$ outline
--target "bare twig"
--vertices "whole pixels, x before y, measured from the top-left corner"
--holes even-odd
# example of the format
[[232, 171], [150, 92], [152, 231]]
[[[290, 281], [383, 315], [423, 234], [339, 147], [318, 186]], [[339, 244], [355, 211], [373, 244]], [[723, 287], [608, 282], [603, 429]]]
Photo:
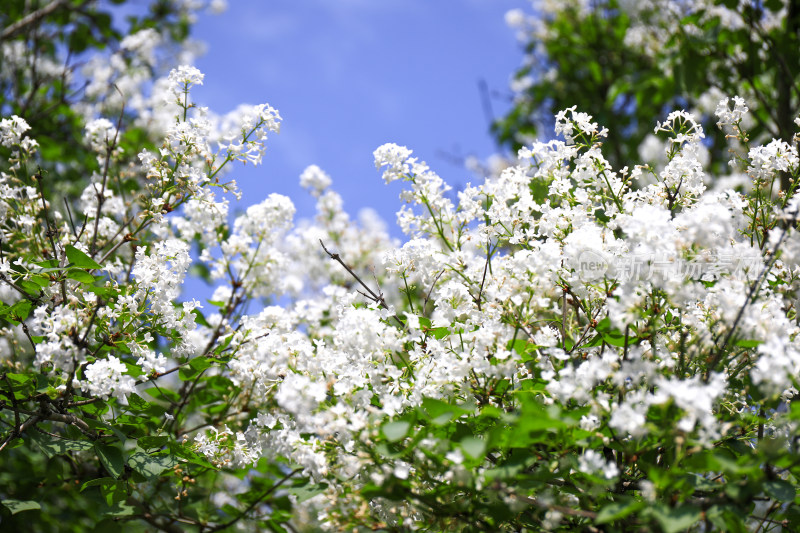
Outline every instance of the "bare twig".
[[211, 532], [223, 530], [228, 528], [236, 523], [243, 518], [258, 505], [264, 501], [267, 497], [296, 474], [302, 471], [302, 468], [296, 468], [280, 480], [274, 485], [268, 489], [258, 498], [247, 507], [241, 514], [225, 523], [217, 525], [209, 530]]
[[64, 202], [70, 223], [71, 228], [74, 236], [75, 235], [77, 238], [77, 233], [71, 211], [69, 203], [67, 199], [68, 198], [64, 198]]
[[[735, 333], [748, 305], [753, 302], [760, 288], [762, 283], [771, 269], [777, 258], [777, 252], [787, 235], [788, 229], [792, 224], [787, 223], [774, 247], [771, 251], [769, 259], [750, 288], [745, 300], [741, 306], [733, 323], [722, 342], [717, 348], [716, 352], [712, 358], [703, 377], [703, 381], [707, 383], [711, 374], [723, 356], [725, 349]], [[794, 213], [790, 220], [793, 222], [797, 220], [797, 213]]]
[[53, 256], [55, 260], [59, 261], [58, 252], [54, 239], [56, 232], [50, 225], [50, 219], [49, 215], [48, 204], [45, 198], [43, 187], [41, 182], [43, 178], [40, 171], [33, 175], [33, 178], [37, 185], [37, 186], [41, 200], [46, 229], [46, 235], [50, 243], [53, 250]]
[[87, 436], [93, 440], [98, 440], [98, 435], [94, 433], [85, 421], [72, 414], [48, 413], [42, 417], [43, 419], [66, 423], [74, 426]]
[[433, 290], [438, 280], [444, 272], [445, 270], [443, 269], [439, 271], [439, 272], [434, 279], [428, 292], [423, 302], [423, 311], [424, 313], [424, 309], [427, 304], [429, 300]]
[[123, 104], [118, 119], [113, 140], [107, 140], [106, 145], [107, 152], [104, 164], [101, 187], [99, 191], [94, 187], [97, 200], [97, 207], [90, 249], [90, 256], [94, 257], [98, 251], [97, 248], [97, 242], [99, 227], [99, 222], [102, 215], [102, 208], [105, 201], [105, 193], [113, 150], [117, 145], [117, 141], [119, 136], [125, 109], [124, 104], [124, 95], [115, 84], [114, 87], [120, 94], [123, 98], [122, 100]]
[[3, 378], [8, 386], [8, 396], [11, 400], [14, 412], [15, 422], [14, 433], [19, 433], [20, 423], [19, 409], [13, 389], [13, 386], [6, 373], [4, 373]]
[[68, 3], [68, 0], [54, 0], [54, 1], [31, 13], [14, 23], [4, 29], [0, 35], [0, 41], [8, 39], [14, 36], [28, 26], [36, 23], [43, 18], [52, 13], [60, 7]]
[[567, 303], [568, 289], [566, 285], [562, 285], [562, 326], [561, 330], [562, 340], [562, 349], [566, 351], [567, 320]]
[[488, 85], [485, 79], [481, 78], [478, 82], [478, 87], [481, 98], [482, 109], [488, 125], [491, 127], [495, 120]]
[[475, 299], [476, 304], [479, 312], [482, 311], [481, 304], [482, 293], [484, 286], [492, 253], [490, 249], [491, 245], [490, 241], [487, 241], [486, 261], [485, 262], [483, 273], [477, 297]]
[[31, 345], [34, 352], [35, 354], [36, 352], [36, 344], [33, 339], [31, 335], [27, 325], [24, 321], [20, 321], [20, 324], [22, 328], [24, 333], [28, 339]]
[[[326, 247], [321, 239], [319, 241], [324, 251], [332, 260], [336, 261], [366, 290], [368, 294], [360, 293], [377, 304], [383, 309], [390, 310], [382, 294], [375, 294], [348, 265], [343, 261], [338, 253], [331, 253]], [[397, 321], [401, 328], [405, 328], [405, 324], [395, 315], [393, 317], [395, 321]]]
[[0, 281], [3, 281], [19, 293], [26, 299], [34, 303], [38, 302], [39, 298], [31, 295], [24, 289], [6, 276], [0, 272]]
[[2, 451], [8, 443], [12, 441], [17, 437], [24, 433], [27, 428], [36, 423], [40, 420], [40, 416], [36, 415], [31, 416], [20, 426], [18, 431], [12, 431], [2, 444], [0, 447], [0, 451]]

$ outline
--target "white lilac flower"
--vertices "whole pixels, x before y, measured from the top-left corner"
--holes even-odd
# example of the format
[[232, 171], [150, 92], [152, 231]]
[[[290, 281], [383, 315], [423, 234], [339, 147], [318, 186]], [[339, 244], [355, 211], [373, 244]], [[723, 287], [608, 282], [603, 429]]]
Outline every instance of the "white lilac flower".
[[623, 435], [629, 435], [633, 437], [639, 437], [644, 436], [647, 432], [646, 421], [646, 417], [648, 406], [643, 400], [642, 394], [629, 394], [621, 404], [617, 405], [612, 409], [610, 419], [608, 423], [609, 426]]
[[595, 450], [589, 449], [584, 452], [578, 459], [578, 469], [584, 473], [594, 475], [599, 475], [609, 480], [619, 476], [619, 470], [616, 464], [611, 461], [607, 461], [600, 453]]
[[739, 123], [748, 110], [745, 100], [738, 96], [733, 96], [733, 110], [729, 106], [730, 98], [725, 98], [720, 101], [715, 111], [715, 114], [718, 118], [717, 126], [721, 128], [724, 126], [733, 126]]
[[329, 175], [316, 165], [309, 165], [303, 172], [300, 177], [300, 185], [311, 192], [313, 196], [318, 197], [322, 192], [324, 190], [331, 185], [332, 181]]
[[306, 415], [311, 413], [317, 406], [321, 402], [325, 399], [327, 392], [326, 384], [313, 381], [307, 376], [291, 372], [286, 376], [278, 389], [275, 398], [279, 405], [285, 410], [295, 415]]
[[125, 374], [127, 367], [116, 357], [112, 355], [105, 359], [99, 360], [88, 365], [84, 372], [85, 380], [81, 383], [81, 387], [93, 395], [105, 399], [113, 396], [123, 402], [127, 402], [127, 396], [135, 391], [135, 378]]
[[387, 184], [393, 181], [404, 178], [410, 171], [411, 166], [408, 161], [412, 153], [408, 148], [396, 145], [397, 144], [388, 143], [381, 146], [374, 151], [374, 156], [376, 169], [380, 169], [386, 167], [383, 173], [383, 179]]
[[[607, 136], [608, 130], [605, 128], [599, 129], [597, 123], [591, 121], [592, 117], [586, 113], [576, 111], [577, 105], [572, 107], [558, 112], [555, 118], [555, 133], [562, 136], [567, 140], [568, 144], [573, 144], [578, 136], [584, 136], [590, 139], [596, 136], [601, 137]], [[569, 111], [569, 117], [566, 115]]]
[[170, 91], [174, 96], [180, 97], [193, 85], [203, 85], [204, 74], [195, 67], [187, 65], [182, 65], [172, 70], [169, 74], [168, 79], [171, 84]]
[[102, 118], [98, 118], [88, 123], [85, 128], [86, 132], [86, 139], [91, 149], [100, 156], [106, 156], [111, 146], [116, 143], [118, 133], [114, 125], [108, 119]]
[[133, 342], [128, 344], [128, 346], [131, 351], [131, 355], [138, 358], [136, 364], [140, 366], [145, 375], [148, 375], [152, 373], [161, 373], [166, 370], [167, 360], [162, 354], [158, 354], [154, 351], [146, 347], [144, 347]]
[[5, 118], [0, 121], [0, 145], [9, 148], [20, 144], [22, 137], [30, 128], [27, 122], [22, 118], [14, 114], [11, 118]]
[[797, 148], [783, 141], [773, 139], [770, 143], [765, 146], [758, 146], [751, 149], [748, 155], [750, 162], [748, 172], [757, 183], [761, 181], [767, 182], [773, 178], [777, 172], [792, 172], [796, 170], [798, 166], [798, 153]]

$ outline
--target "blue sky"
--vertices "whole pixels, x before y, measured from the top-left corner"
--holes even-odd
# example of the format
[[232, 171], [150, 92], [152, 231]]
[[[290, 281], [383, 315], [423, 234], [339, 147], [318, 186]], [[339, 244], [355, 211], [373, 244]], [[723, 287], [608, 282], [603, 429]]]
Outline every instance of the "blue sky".
[[300, 217], [314, 216], [314, 200], [298, 187], [299, 175], [307, 165], [316, 164], [329, 174], [352, 216], [365, 207], [373, 207], [386, 220], [393, 235], [402, 236], [395, 223], [400, 185], [385, 186], [374, 167], [372, 151], [386, 141], [408, 146], [454, 187], [476, 179], [442, 153], [459, 156], [474, 155], [482, 159], [498, 151], [489, 134], [478, 83], [482, 78], [492, 92], [503, 93], [507, 97], [491, 99], [495, 117], [508, 110], [508, 81], [521, 62], [522, 51], [514, 30], [506, 26], [503, 15], [512, 8], [530, 9], [528, 0], [231, 0], [227, 11], [220, 15], [202, 15], [193, 29], [193, 37], [205, 42], [209, 50], [195, 64], [206, 75], [204, 86], [195, 90], [195, 100], [221, 114], [243, 103], [268, 103], [279, 110], [283, 118], [282, 132], [270, 140], [262, 166], [239, 168], [233, 174], [244, 194], [239, 210], [259, 201], [273, 191], [293, 199]]

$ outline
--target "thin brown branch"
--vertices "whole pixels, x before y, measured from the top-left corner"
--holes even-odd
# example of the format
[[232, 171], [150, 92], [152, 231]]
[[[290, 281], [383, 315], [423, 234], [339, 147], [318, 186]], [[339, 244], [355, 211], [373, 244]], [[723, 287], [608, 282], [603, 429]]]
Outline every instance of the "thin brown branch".
[[11, 400], [15, 418], [15, 422], [14, 433], [19, 433], [20, 423], [19, 409], [15, 395], [13, 390], [13, 386], [6, 373], [4, 373], [3, 378], [8, 386], [8, 396]]
[[0, 41], [13, 37], [27, 27], [38, 22], [62, 6], [67, 4], [69, 0], [54, 0], [54, 1], [31, 13], [14, 23], [4, 29], [0, 35]]
[[209, 530], [211, 532], [223, 530], [233, 525], [243, 518], [258, 505], [264, 501], [267, 497], [296, 474], [302, 471], [302, 468], [296, 468], [280, 480], [274, 485], [268, 489], [258, 498], [247, 507], [241, 514], [225, 523], [217, 525]]
[[487, 241], [486, 259], [483, 271], [483, 273], [477, 297], [475, 298], [475, 302], [477, 306], [479, 312], [482, 311], [481, 302], [482, 294], [489, 266], [492, 253], [490, 249], [491, 245], [490, 241]]
[[114, 88], [121, 94], [123, 103], [118, 119], [116, 128], [113, 139], [106, 142], [106, 156], [104, 164], [101, 187], [99, 191], [94, 187], [97, 200], [97, 207], [90, 249], [90, 256], [94, 258], [98, 251], [97, 246], [97, 241], [99, 229], [99, 222], [102, 215], [102, 208], [105, 201], [105, 192], [107, 185], [110, 166], [113, 151], [117, 145], [117, 141], [119, 136], [125, 109], [124, 104], [124, 95], [115, 84]]
[[439, 272], [434, 279], [428, 292], [423, 302], [423, 313], [424, 311], [425, 306], [426, 307], [431, 295], [434, 288], [439, 279], [444, 272], [445, 270], [443, 269], [439, 271]]
[[[368, 294], [360, 293], [377, 304], [382, 308], [386, 310], [390, 310], [382, 294], [375, 294], [348, 265], [343, 261], [338, 253], [331, 253], [326, 247], [321, 239], [319, 241], [324, 251], [332, 260], [336, 261], [366, 290]], [[395, 321], [397, 321], [401, 328], [405, 328], [405, 324], [395, 315], [393, 317]]]
[[4, 449], [8, 443], [12, 441], [17, 437], [21, 435], [27, 428], [36, 423], [40, 420], [40, 416], [36, 415], [32, 415], [19, 427], [19, 431], [13, 430], [0, 446], [0, 452]]

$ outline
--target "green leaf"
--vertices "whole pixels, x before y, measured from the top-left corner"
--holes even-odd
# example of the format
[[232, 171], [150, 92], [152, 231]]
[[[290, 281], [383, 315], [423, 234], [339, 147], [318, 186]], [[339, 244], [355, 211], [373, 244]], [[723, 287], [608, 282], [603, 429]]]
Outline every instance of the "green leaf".
[[197, 324], [210, 328], [211, 327], [204, 316], [198, 309], [196, 309], [192, 310], [192, 312], [195, 316], [195, 320]]
[[118, 479], [124, 472], [124, 467], [125, 463], [123, 458], [122, 451], [117, 447], [96, 443], [95, 446], [95, 451], [102, 464], [111, 476]]
[[141, 448], [145, 450], [156, 448], [161, 448], [167, 444], [169, 440], [169, 436], [147, 436], [137, 439], [137, 445]]
[[87, 417], [84, 421], [92, 428], [98, 430], [104, 430], [109, 432], [113, 434], [117, 439], [123, 443], [126, 442], [127, 438], [126, 434], [119, 430], [116, 424], [110, 424], [98, 419], [96, 420]]
[[395, 442], [400, 440], [405, 437], [409, 430], [411, 425], [409, 421], [400, 420], [387, 423], [382, 426], [382, 431], [385, 437], [391, 442]]
[[322, 493], [327, 489], [328, 485], [324, 483], [313, 484], [309, 483], [288, 489], [288, 492], [295, 495], [298, 503], [301, 503], [317, 495]]
[[199, 372], [205, 370], [210, 367], [213, 363], [215, 359], [207, 357], [197, 357], [189, 361], [189, 365], [194, 369]]
[[31, 301], [26, 299], [18, 301], [12, 306], [6, 308], [0, 312], [0, 316], [6, 316], [11, 320], [18, 322], [24, 321], [28, 316], [32, 307]]
[[445, 402], [441, 400], [430, 398], [424, 398], [422, 404], [424, 410], [428, 415], [434, 425], [444, 425], [452, 419], [472, 412], [463, 407]]
[[180, 396], [176, 392], [169, 389], [163, 388], [151, 387], [153, 388], [146, 389], [145, 392], [152, 397], [156, 399], [162, 399], [177, 404], [180, 400]]
[[136, 512], [136, 508], [131, 506], [124, 502], [120, 501], [114, 503], [114, 505], [110, 506], [106, 509], [101, 511], [102, 516], [112, 516], [110, 517], [128, 516], [132, 515]]
[[433, 335], [437, 340], [441, 340], [442, 339], [450, 334], [450, 329], [446, 327], [439, 327], [432, 330]]
[[130, 409], [136, 411], [145, 411], [151, 407], [152, 405], [136, 393], [133, 393], [128, 396], [128, 404]]
[[597, 208], [594, 213], [596, 219], [605, 224], [611, 221], [610, 217], [608, 217], [603, 209]]
[[95, 281], [95, 277], [84, 270], [76, 269], [70, 269], [67, 273], [67, 278], [83, 283], [92, 283]]
[[[6, 378], [12, 382], [12, 383], [16, 383], [20, 385], [23, 385], [32, 379], [33, 379], [33, 375], [29, 374], [8, 373], [5, 374]], [[19, 387], [15, 387], [16, 390]]]
[[596, 524], [601, 524], [615, 521], [623, 518], [639, 510], [645, 506], [645, 502], [634, 500], [627, 500], [625, 501], [617, 501], [604, 506], [599, 512], [596, 519]]
[[82, 492], [86, 489], [94, 486], [107, 487], [116, 484], [116, 480], [112, 478], [108, 477], [99, 478], [93, 479], [84, 483], [81, 487], [80, 491]]
[[153, 479], [159, 477], [163, 472], [172, 468], [179, 463], [177, 458], [171, 455], [149, 455], [141, 451], [137, 451], [128, 458], [128, 465], [134, 470], [141, 474], [148, 479]]
[[100, 269], [102, 267], [84, 252], [68, 244], [65, 248], [66, 254], [69, 261], [73, 266], [86, 269]]
[[747, 519], [747, 513], [740, 507], [732, 505], [712, 505], [706, 513], [707, 519], [721, 531], [732, 533], [746, 533], [748, 530], [744, 523]]
[[735, 342], [735, 346], [746, 348], [751, 348], [759, 346], [763, 342], [759, 340], [752, 340], [742, 339]]
[[47, 260], [34, 262], [35, 265], [42, 267], [43, 271], [47, 272], [48, 271], [56, 271], [60, 270], [58, 261], [54, 259], [49, 259], [51, 260]]
[[93, 444], [89, 442], [65, 439], [56, 439], [47, 437], [37, 432], [29, 432], [28, 434], [32, 440], [36, 443], [45, 455], [50, 458], [59, 455], [64, 455], [71, 451], [87, 451], [93, 449]]
[[49, 277], [44, 275], [39, 274], [37, 275], [30, 276], [30, 280], [41, 288], [49, 286], [51, 281]]
[[33, 501], [28, 501], [12, 499], [5, 499], [0, 501], [0, 503], [10, 511], [12, 515], [20, 512], [32, 510], [40, 510], [41, 508], [40, 503]]
[[529, 346], [531, 347], [535, 346], [533, 344], [529, 344], [527, 340], [523, 339], [515, 339], [517, 340], [507, 342], [507, 349], [514, 351], [523, 357], [523, 362], [531, 358], [528, 352]]
[[467, 437], [461, 440], [460, 444], [463, 451], [474, 459], [480, 459], [484, 457], [486, 449], [486, 443], [484, 440], [474, 437]]
[[208, 468], [212, 470], [218, 470], [218, 468], [216, 467], [207, 460], [204, 455], [199, 454], [195, 452], [188, 447], [173, 441], [169, 443], [169, 451], [176, 456], [185, 459], [191, 463]]
[[181, 366], [178, 372], [179, 379], [183, 381], [190, 381], [194, 379], [199, 373], [199, 372], [190, 366]]
[[106, 483], [100, 484], [100, 491], [108, 506], [114, 506], [115, 503], [125, 500], [127, 496], [127, 489], [126, 491], [127, 482], [123, 480], [115, 480], [108, 478], [110, 482]]
[[702, 516], [701, 512], [698, 508], [687, 505], [671, 509], [659, 506], [653, 509], [656, 518], [661, 526], [664, 533], [677, 533], [686, 530], [698, 521]]
[[766, 481], [763, 486], [766, 493], [775, 500], [784, 502], [793, 501], [796, 495], [796, 488], [790, 483], [780, 479]]
[[18, 282], [18, 285], [24, 289], [29, 295], [34, 296], [38, 296], [41, 292], [42, 287], [34, 282], [26, 280], [22, 280]]
[[[626, 342], [625, 335], [616, 331], [605, 333], [603, 335], [603, 339], [607, 344], [618, 347], [624, 347]], [[632, 340], [636, 340], [629, 337], [627, 341], [629, 345], [633, 344]]]

